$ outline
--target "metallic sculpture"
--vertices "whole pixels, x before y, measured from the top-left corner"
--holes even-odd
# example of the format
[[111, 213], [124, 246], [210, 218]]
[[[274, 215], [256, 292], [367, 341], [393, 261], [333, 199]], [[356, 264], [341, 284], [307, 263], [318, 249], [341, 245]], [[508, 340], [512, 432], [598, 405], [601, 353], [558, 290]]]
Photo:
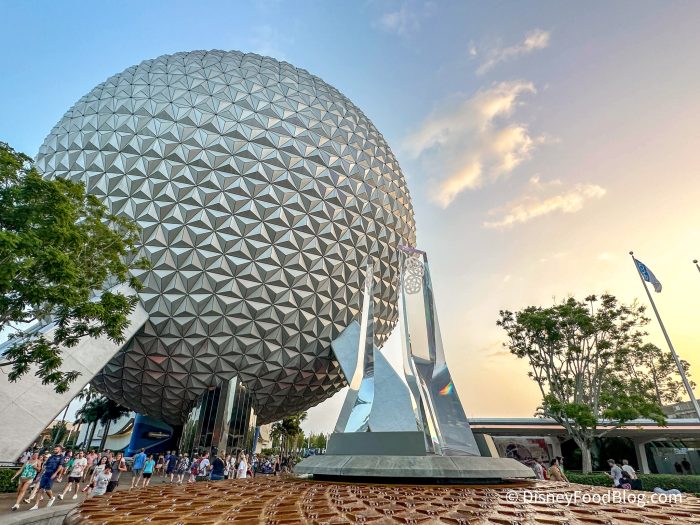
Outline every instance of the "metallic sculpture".
[[[330, 437], [325, 455], [311, 455], [295, 466], [295, 473], [311, 475], [319, 479], [371, 479], [383, 482], [421, 482], [426, 479], [443, 482], [490, 482], [513, 478], [533, 478], [535, 471], [511, 458], [491, 457], [486, 446], [482, 456], [468, 422], [450, 375], [443, 351], [427, 257], [426, 253], [400, 244], [401, 259], [399, 315], [403, 345], [404, 382], [375, 345], [373, 349], [373, 364], [368, 366], [365, 341], [372, 339], [371, 326], [361, 328], [355, 320], [331, 345], [345, 374], [352, 384], [334, 432]], [[368, 271], [365, 298], [371, 298], [371, 275]], [[368, 315], [371, 301], [365, 300], [363, 306], [363, 318]], [[362, 385], [369, 385], [371, 380], [371, 394], [362, 392]], [[354, 414], [362, 416], [353, 421]]]
[[358, 340], [356, 344], [357, 354], [354, 360], [354, 367], [346, 369], [341, 362], [341, 367], [350, 387], [335, 427], [335, 432], [357, 432], [369, 430], [369, 420], [373, 405], [375, 392], [374, 361], [374, 332], [373, 327], [374, 307], [373, 303], [374, 291], [374, 284], [373, 279], [374, 271], [373, 264], [369, 263], [365, 273], [365, 283], [360, 327], [358, 333]]
[[[478, 448], [448, 369], [444, 354], [426, 253], [411, 247], [401, 245], [399, 317], [402, 337], [405, 384], [395, 379], [396, 374], [373, 344], [372, 313], [373, 299], [373, 273], [369, 264], [366, 276], [361, 326], [353, 325], [332, 345], [350, 386], [333, 435], [366, 432], [421, 432], [424, 440], [424, 453], [442, 455], [480, 455]], [[382, 408], [382, 403], [386, 404], [387, 398], [395, 401], [389, 409]], [[376, 395], [380, 385], [387, 387], [381, 396]], [[347, 447], [350, 441], [343, 437], [343, 446]], [[375, 367], [380, 362], [385, 366]]]
[[404, 352], [404, 366], [407, 382], [416, 402], [416, 417], [422, 424], [429, 452], [445, 455], [479, 455], [478, 448], [446, 363], [438, 320], [427, 256], [425, 252], [406, 246], [399, 246], [402, 253], [401, 264], [400, 319]]
[[398, 244], [415, 244], [413, 209], [405, 181], [393, 153], [369, 119], [341, 93], [308, 72], [270, 58], [230, 51], [195, 51], [150, 59], [108, 79], [78, 101], [52, 130], [40, 150], [36, 163], [46, 177], [64, 177], [85, 182], [88, 191], [102, 199], [112, 211], [134, 219], [143, 231], [142, 253], [153, 266], [137, 275], [145, 285], [139, 296], [150, 320], [109, 363], [93, 383], [111, 398], [144, 414], [178, 425], [207, 388], [238, 376], [252, 394], [260, 424], [318, 404], [345, 384], [329, 345], [360, 316], [365, 266], [373, 262], [374, 346], [381, 347], [397, 320]]

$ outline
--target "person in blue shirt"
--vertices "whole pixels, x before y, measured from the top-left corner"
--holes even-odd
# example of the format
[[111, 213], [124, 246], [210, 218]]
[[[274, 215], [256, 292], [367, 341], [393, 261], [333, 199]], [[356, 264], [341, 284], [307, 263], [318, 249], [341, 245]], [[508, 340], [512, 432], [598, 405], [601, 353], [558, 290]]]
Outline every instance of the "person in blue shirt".
[[156, 462], [150, 454], [144, 464], [143, 473], [143, 479], [142, 488], [145, 488], [150, 482]]
[[139, 452], [134, 458], [134, 461], [132, 469], [132, 473], [131, 488], [133, 489], [135, 485], [138, 485], [138, 482], [141, 478], [143, 470], [147, 457], [145, 453], [145, 449], [141, 448]]
[[175, 450], [169, 456], [166, 465], [166, 475], [169, 476], [169, 480], [172, 484], [174, 476], [176, 467], [178, 461], [178, 457]]
[[[62, 453], [62, 448], [60, 445], [56, 445], [52, 454], [44, 463], [39, 485], [39, 489], [45, 493], [49, 499], [46, 507], [51, 507], [54, 503], [56, 498], [53, 494], [52, 489], [53, 482], [57, 476], [63, 472], [63, 466], [64, 456]], [[39, 499], [31, 510], [35, 510], [39, 508]]]

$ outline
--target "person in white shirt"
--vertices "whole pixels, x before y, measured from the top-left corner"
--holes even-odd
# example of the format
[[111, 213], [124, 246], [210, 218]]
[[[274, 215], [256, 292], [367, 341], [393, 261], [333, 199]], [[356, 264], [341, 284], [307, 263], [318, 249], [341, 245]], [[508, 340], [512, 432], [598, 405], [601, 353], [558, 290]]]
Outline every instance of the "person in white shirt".
[[537, 460], [533, 461], [532, 468], [537, 478], [537, 479], [544, 480], [544, 469], [541, 464], [537, 461], [535, 461]]
[[105, 494], [107, 490], [108, 485], [112, 477], [111, 468], [109, 465], [105, 465], [104, 470], [103, 470], [95, 475], [94, 480], [95, 485], [89, 497], [96, 496], [100, 496]]
[[199, 464], [198, 468], [199, 468], [198, 476], [201, 481], [207, 479], [209, 465], [210, 467], [209, 453], [205, 453]]
[[608, 459], [608, 463], [610, 467], [610, 473], [606, 473], [613, 483], [614, 488], [620, 486], [620, 480], [622, 477], [622, 469], [617, 465], [613, 459]]
[[629, 466], [628, 460], [624, 459], [622, 461], [622, 465], [621, 469], [628, 474], [629, 478], [632, 479], [637, 479], [637, 475], [635, 470], [630, 464]]
[[79, 485], [82, 479], [82, 477], [88, 465], [88, 462], [83, 451], [80, 451], [73, 463], [72, 468], [69, 474], [68, 482], [62, 493], [58, 495], [59, 499], [63, 500], [66, 494], [74, 488], [75, 493], [71, 499], [77, 499], [80, 488]]
[[236, 471], [236, 478], [247, 478], [247, 471], [248, 467], [245, 454], [242, 452], [240, 452], [238, 458], [238, 463]]

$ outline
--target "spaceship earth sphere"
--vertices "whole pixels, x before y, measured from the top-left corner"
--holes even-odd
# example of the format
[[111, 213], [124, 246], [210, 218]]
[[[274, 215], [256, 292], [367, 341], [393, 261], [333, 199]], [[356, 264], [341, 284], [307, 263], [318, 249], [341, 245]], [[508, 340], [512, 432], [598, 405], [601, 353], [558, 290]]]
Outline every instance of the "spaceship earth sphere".
[[398, 164], [386, 141], [362, 111], [336, 89], [306, 71], [268, 57], [232, 51], [189, 51], [147, 60], [107, 79], [79, 100], [54, 127], [40, 149], [36, 164], [46, 177], [62, 177], [82, 182], [114, 212], [133, 219], [142, 230], [141, 254], [151, 262], [151, 268], [134, 272], [145, 285], [138, 295], [150, 319], [92, 382], [106, 396], [130, 408], [173, 424], [182, 423], [198, 398], [209, 388], [236, 376], [251, 390], [259, 422], [265, 423], [317, 404], [341, 388], [345, 382], [329, 345], [360, 313], [365, 266], [369, 260], [375, 262], [375, 335], [378, 346], [386, 340], [397, 319], [398, 244], [415, 245], [415, 225], [410, 195]]

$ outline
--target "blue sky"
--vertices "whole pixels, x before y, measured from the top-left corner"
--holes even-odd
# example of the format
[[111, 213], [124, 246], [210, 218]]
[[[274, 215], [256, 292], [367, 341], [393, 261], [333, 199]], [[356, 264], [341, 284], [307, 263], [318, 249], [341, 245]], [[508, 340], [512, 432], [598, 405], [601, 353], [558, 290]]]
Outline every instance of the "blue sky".
[[[6, 0], [3, 4], [2, 63], [0, 138], [32, 156], [59, 117], [86, 92], [109, 76], [143, 60], [173, 52], [197, 49], [234, 49], [270, 55], [306, 69], [341, 90], [371, 118], [392, 146], [408, 179], [416, 210], [419, 243], [431, 256], [446, 353], [469, 416], [531, 416], [537, 403], [537, 392], [525, 376], [525, 366], [501, 350], [502, 335], [495, 325], [499, 309], [550, 303], [553, 298], [609, 291], [628, 301], [644, 296], [626, 251], [634, 249], [665, 284], [658, 302], [680, 354], [700, 370], [700, 335], [694, 329], [700, 298], [700, 278], [689, 262], [700, 255], [698, 167], [700, 163], [700, 4], [691, 1], [491, 2], [440, 1], [158, 2], [47, 2]], [[316, 411], [311, 416], [313, 428], [329, 429], [333, 418]], [[655, 326], [650, 327], [652, 341], [663, 344]]]

